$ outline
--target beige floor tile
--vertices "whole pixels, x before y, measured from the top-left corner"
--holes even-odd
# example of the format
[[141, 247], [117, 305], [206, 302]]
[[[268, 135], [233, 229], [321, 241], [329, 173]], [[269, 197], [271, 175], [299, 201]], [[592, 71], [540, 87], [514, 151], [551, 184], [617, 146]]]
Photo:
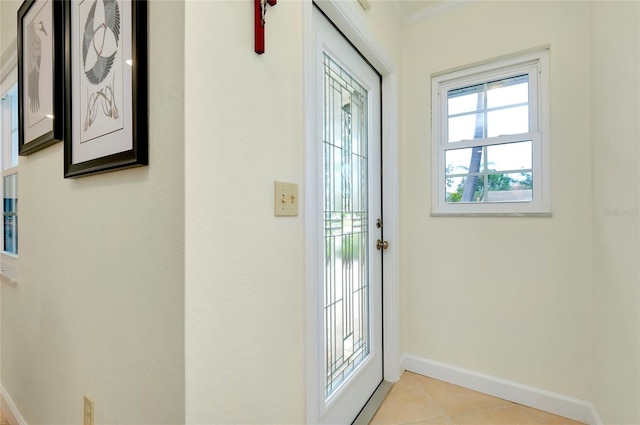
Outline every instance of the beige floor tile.
[[476, 412], [467, 414], [451, 418], [455, 425], [494, 425], [491, 419], [483, 412]]
[[402, 383], [404, 384], [394, 386], [387, 396], [385, 400], [371, 422], [371, 425], [391, 425], [411, 423], [433, 419], [444, 416], [442, 411], [426, 392], [417, 385], [409, 383]]
[[410, 424], [411, 425], [454, 425], [453, 421], [447, 417], [445, 416], [446, 417], [442, 417], [429, 420], [425, 421], [422, 421]]
[[400, 379], [396, 384], [396, 385], [400, 384], [413, 385], [417, 384], [420, 385], [426, 382], [433, 380], [433, 379], [421, 375], [406, 371], [404, 371]]
[[519, 406], [511, 406], [509, 407], [482, 411], [451, 418], [455, 424], [460, 425], [535, 425], [539, 423], [523, 409]]
[[516, 404], [511, 402], [413, 373], [404, 372], [399, 382], [395, 384], [371, 422], [371, 425], [515, 425], [584, 425], [577, 422], [541, 411]]
[[525, 406], [521, 406], [525, 411], [534, 418], [535, 418], [538, 423], [544, 425], [583, 425], [582, 423], [566, 418]]
[[466, 393], [471, 390], [469, 390], [459, 386], [447, 383], [432, 378], [424, 377], [420, 377], [423, 379], [416, 380], [432, 397], [437, 398], [452, 396]]
[[464, 388], [432, 379], [431, 380], [422, 382], [421, 385], [434, 400], [445, 412], [450, 417], [457, 416], [478, 411], [513, 406], [514, 404], [508, 401]]
[[488, 416], [494, 420], [496, 425], [500, 424], [509, 425], [516, 425], [537, 424], [537, 421], [523, 409], [520, 406], [514, 405], [513, 406], [501, 409], [487, 411]]
[[512, 404], [501, 399], [487, 398], [472, 394], [468, 394], [463, 396], [453, 396], [435, 400], [436, 402], [447, 415], [451, 417], [476, 412], [492, 409], [508, 407], [512, 405]]

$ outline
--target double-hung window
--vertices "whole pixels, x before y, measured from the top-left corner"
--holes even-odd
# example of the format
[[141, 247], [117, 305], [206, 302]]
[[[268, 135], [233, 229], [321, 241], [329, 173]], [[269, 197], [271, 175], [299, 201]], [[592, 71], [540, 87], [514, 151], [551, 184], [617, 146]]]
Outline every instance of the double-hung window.
[[550, 215], [548, 104], [548, 49], [538, 52], [436, 76], [432, 80], [432, 128], [433, 186], [432, 215]]
[[17, 258], [18, 252], [18, 122], [18, 92], [15, 80], [15, 68], [0, 83], [0, 140], [2, 149], [0, 153], [0, 160], [2, 171], [2, 183], [0, 187], [3, 203], [2, 208], [3, 218], [1, 249], [3, 256], [3, 273], [8, 271], [12, 262], [8, 257]]

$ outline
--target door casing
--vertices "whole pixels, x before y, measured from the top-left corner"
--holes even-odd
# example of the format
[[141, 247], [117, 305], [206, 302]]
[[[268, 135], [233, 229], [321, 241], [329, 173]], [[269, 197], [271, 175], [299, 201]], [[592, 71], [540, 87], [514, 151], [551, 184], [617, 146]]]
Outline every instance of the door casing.
[[[374, 35], [352, 7], [358, 7], [356, 2], [342, 2], [338, 0], [315, 0], [316, 4], [322, 11], [382, 76], [382, 136], [383, 178], [382, 186], [384, 229], [384, 235], [390, 247], [385, 253], [383, 275], [383, 330], [384, 340], [383, 355], [384, 381], [397, 382], [401, 373], [399, 346], [399, 241], [398, 236], [399, 230], [398, 209], [399, 202], [398, 149], [398, 73], [395, 65], [381, 46], [373, 41]], [[317, 372], [318, 365], [322, 358], [322, 353], [317, 339], [319, 323], [314, 313], [321, 286], [317, 280], [323, 273], [318, 260], [321, 255], [312, 237], [317, 231], [320, 211], [313, 196], [305, 196], [305, 232], [307, 239], [305, 246], [306, 274], [306, 357], [307, 423], [317, 423], [321, 413], [320, 383]], [[318, 47], [315, 42], [312, 12], [314, 7], [311, 1], [306, 1], [303, 6], [305, 81], [305, 192], [316, 193], [323, 191], [317, 155], [313, 155], [317, 122], [317, 87], [319, 83], [313, 64]]]

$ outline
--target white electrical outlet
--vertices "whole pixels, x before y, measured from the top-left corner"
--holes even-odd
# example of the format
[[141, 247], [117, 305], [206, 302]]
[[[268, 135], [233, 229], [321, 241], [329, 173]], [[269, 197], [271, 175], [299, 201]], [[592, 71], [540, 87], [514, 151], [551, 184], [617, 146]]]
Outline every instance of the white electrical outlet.
[[85, 394], [84, 399], [84, 425], [94, 425], [94, 401], [87, 396]]
[[274, 181], [274, 212], [275, 216], [298, 216], [298, 185], [294, 183], [289, 183]]

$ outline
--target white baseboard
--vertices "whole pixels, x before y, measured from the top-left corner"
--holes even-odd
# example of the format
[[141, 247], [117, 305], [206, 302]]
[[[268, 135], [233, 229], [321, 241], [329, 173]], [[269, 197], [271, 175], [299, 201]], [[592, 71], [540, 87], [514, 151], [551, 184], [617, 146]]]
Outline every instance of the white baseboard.
[[15, 404], [10, 396], [4, 387], [5, 386], [0, 386], [1, 404], [1, 408], [3, 413], [10, 425], [28, 425], [24, 418], [23, 418]]
[[434, 361], [407, 354], [403, 354], [401, 362], [403, 369], [412, 372], [426, 376], [503, 399], [592, 425], [603, 425], [601, 420], [593, 404], [589, 402], [514, 382]]

